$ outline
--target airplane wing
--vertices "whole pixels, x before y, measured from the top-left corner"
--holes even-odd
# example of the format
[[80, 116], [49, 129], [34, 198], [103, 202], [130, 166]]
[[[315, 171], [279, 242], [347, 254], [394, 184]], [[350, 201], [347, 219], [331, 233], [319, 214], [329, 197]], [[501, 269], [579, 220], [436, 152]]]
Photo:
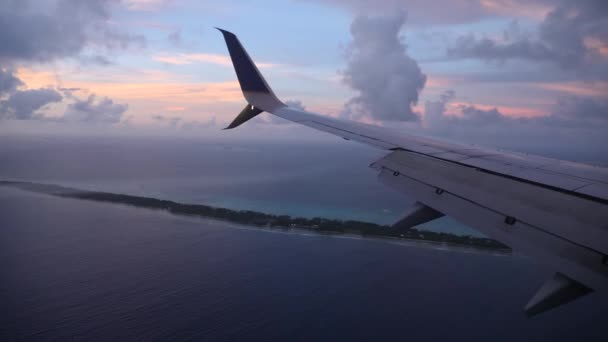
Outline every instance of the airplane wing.
[[470, 145], [450, 143], [426, 137], [400, 134], [385, 128], [346, 120], [341, 120], [288, 107], [277, 98], [235, 35], [219, 28], [223, 35], [244, 96], [248, 103], [240, 114], [226, 129], [233, 129], [264, 111], [288, 120], [347, 139], [374, 146], [387, 151], [387, 156], [370, 164], [378, 171], [381, 182], [410, 196], [418, 201], [395, 226], [402, 230], [447, 215], [523, 253], [536, 258], [557, 272], [542, 286], [525, 307], [527, 315], [534, 315], [573, 300], [594, 290], [599, 290], [608, 286], [608, 169], [538, 156], [494, 150]]

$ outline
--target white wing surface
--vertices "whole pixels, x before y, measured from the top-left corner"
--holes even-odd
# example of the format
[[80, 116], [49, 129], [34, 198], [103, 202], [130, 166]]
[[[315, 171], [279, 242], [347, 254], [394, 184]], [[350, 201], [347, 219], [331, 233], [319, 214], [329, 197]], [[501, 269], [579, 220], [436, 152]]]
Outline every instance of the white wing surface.
[[525, 307], [526, 314], [532, 315], [545, 311], [608, 285], [608, 169], [538, 156], [494, 150], [470, 145], [450, 143], [427, 137], [400, 134], [385, 128], [321, 115], [289, 108], [276, 97], [235, 35], [220, 29], [224, 37], [244, 96], [248, 103], [227, 129], [235, 128], [263, 111], [300, 124], [347, 139], [374, 146], [387, 151], [387, 155], [370, 165], [379, 171], [379, 179], [384, 183], [415, 198], [418, 202], [396, 226], [404, 229], [448, 215], [517, 250], [536, 258], [555, 269], [556, 275], [544, 284]]

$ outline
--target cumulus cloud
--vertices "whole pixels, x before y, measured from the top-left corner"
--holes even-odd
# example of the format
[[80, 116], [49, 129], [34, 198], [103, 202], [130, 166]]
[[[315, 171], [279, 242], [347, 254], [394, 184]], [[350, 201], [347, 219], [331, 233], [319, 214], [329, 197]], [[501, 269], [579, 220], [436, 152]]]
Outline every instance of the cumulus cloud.
[[124, 48], [136, 44], [141, 45], [145, 43], [144, 37], [132, 35], [118, 30], [109, 24], [111, 6], [120, 0], [53, 0], [42, 3], [38, 1], [20, 0], [9, 0], [4, 2], [0, 9], [0, 61], [8, 62], [19, 61], [48, 61], [59, 58], [76, 56], [87, 46], [104, 49]]
[[19, 91], [15, 91], [5, 100], [0, 101], [0, 118], [7, 119], [27, 120], [42, 117], [42, 113], [37, 112], [46, 105], [53, 103], [60, 102], [63, 98], [60, 93], [53, 89], [48, 89], [43, 88], [38, 89]]
[[[18, 90], [18, 86], [25, 85], [11, 70], [0, 68], [0, 120], [44, 120], [62, 122], [119, 123], [129, 105], [116, 103], [105, 96], [97, 101], [96, 95], [92, 94], [84, 100], [78, 98], [73, 93], [82, 89], [78, 88], [70, 88], [58, 87], [57, 89], [47, 88]], [[63, 115], [58, 117], [49, 117], [43, 112], [48, 106], [63, 101], [67, 102], [67, 108]]]
[[470, 0], [435, 0], [431, 2], [424, 0], [378, 0], [374, 1], [366, 0], [303, 0], [305, 1], [329, 4], [348, 9], [356, 13], [379, 14], [389, 14], [398, 11], [408, 11], [412, 16], [412, 22], [415, 24], [444, 24], [463, 23], [478, 20], [489, 15], [493, 12], [490, 8], [483, 6], [482, 1]]
[[448, 56], [467, 58], [478, 58], [486, 60], [503, 61], [510, 59], [516, 59], [553, 62], [565, 69], [575, 68], [580, 66], [605, 62], [606, 57], [604, 50], [608, 48], [608, 2], [601, 0], [593, 0], [571, 1], [561, 0], [555, 2], [554, 8], [548, 13], [535, 33], [523, 33], [513, 34], [517, 27], [512, 26], [505, 30], [502, 40], [487, 38], [480, 38], [472, 34], [459, 37], [453, 46], [447, 49]]
[[96, 102], [97, 97], [93, 94], [83, 100], [78, 99], [74, 102], [69, 104], [62, 120], [76, 122], [99, 123], [118, 123], [121, 119], [128, 108], [128, 104], [119, 104], [106, 97], [101, 98]]
[[356, 17], [351, 26], [351, 32], [353, 39], [346, 51], [347, 65], [342, 75], [344, 83], [359, 94], [350, 99], [345, 106], [343, 116], [353, 118], [366, 117], [381, 121], [415, 121], [419, 119], [419, 115], [412, 110], [412, 106], [417, 103], [419, 94], [426, 82], [426, 75], [422, 73], [417, 63], [407, 54], [407, 50], [400, 32], [406, 20], [405, 12], [399, 12], [394, 14], [374, 17], [362, 16]]
[[19, 78], [15, 76], [13, 71], [0, 67], [0, 119], [7, 119], [26, 120], [44, 117], [40, 112], [46, 105], [62, 101], [63, 97], [60, 93], [53, 89], [46, 88], [22, 90], [17, 89], [25, 84]]
[[425, 106], [424, 119], [425, 123], [432, 124], [442, 118], [446, 111], [447, 104], [454, 98], [455, 94], [454, 90], [448, 90], [441, 94], [438, 100], [434, 101], [429, 100], [425, 102]]
[[[0, 8], [0, 65], [11, 66], [35, 62], [51, 62], [58, 59], [76, 57], [83, 64], [107, 65], [111, 63], [108, 58], [101, 54], [87, 55], [82, 54], [83, 50], [103, 53], [116, 49], [124, 49], [134, 45], [142, 45], [146, 42], [143, 37], [129, 34], [118, 29], [110, 22], [111, 7], [121, 2], [120, 0], [50, 0], [46, 1], [20, 0], [6, 0]], [[126, 104], [118, 104], [105, 97], [96, 101], [96, 96], [92, 95], [83, 101], [72, 94], [80, 89], [57, 87], [57, 89], [47, 88], [19, 90], [28, 86], [15, 76], [13, 69], [0, 68], [0, 119], [71, 121], [114, 123], [119, 122], [128, 107]], [[48, 117], [43, 112], [50, 104], [66, 101], [67, 108], [62, 117]]]
[[22, 81], [15, 76], [14, 76], [13, 72], [0, 67], [0, 97], [4, 94], [11, 93], [17, 90], [18, 87], [24, 85]]

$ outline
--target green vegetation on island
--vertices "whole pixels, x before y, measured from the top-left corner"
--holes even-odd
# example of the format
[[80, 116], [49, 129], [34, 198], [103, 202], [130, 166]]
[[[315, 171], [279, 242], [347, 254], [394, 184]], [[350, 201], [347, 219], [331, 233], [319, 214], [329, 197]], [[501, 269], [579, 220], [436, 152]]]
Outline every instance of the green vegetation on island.
[[509, 251], [509, 247], [493, 239], [416, 229], [398, 230], [391, 227], [391, 226], [359, 221], [330, 219], [317, 217], [313, 218], [292, 217], [287, 215], [276, 215], [247, 210], [234, 210], [198, 204], [187, 204], [147, 197], [76, 189], [55, 185], [26, 182], [0, 181], [1, 186], [11, 186], [26, 190], [62, 197], [123, 204], [132, 206], [166, 211], [174, 214], [195, 216], [222, 220], [250, 226], [284, 229], [298, 229], [309, 230], [323, 233], [346, 234], [356, 234], [364, 236], [384, 237], [445, 243], [470, 247], [498, 250]]

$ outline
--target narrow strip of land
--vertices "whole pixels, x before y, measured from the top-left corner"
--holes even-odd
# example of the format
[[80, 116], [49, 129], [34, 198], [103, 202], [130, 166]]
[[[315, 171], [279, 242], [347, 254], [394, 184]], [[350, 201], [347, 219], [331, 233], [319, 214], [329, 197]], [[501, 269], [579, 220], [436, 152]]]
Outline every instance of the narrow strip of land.
[[359, 221], [330, 219], [317, 217], [313, 218], [293, 217], [286, 215], [276, 215], [246, 210], [235, 210], [198, 204], [188, 204], [154, 198], [114, 193], [84, 190], [49, 184], [15, 181], [0, 181], [0, 186], [9, 186], [21, 189], [55, 196], [128, 205], [143, 208], [167, 211], [173, 214], [195, 216], [222, 220], [250, 226], [280, 229], [292, 229], [307, 230], [321, 233], [342, 234], [352, 234], [373, 237], [381, 237], [422, 241], [447, 244], [480, 249], [484, 249], [509, 253], [511, 248], [493, 239], [415, 229], [399, 230], [392, 228], [391, 226]]

